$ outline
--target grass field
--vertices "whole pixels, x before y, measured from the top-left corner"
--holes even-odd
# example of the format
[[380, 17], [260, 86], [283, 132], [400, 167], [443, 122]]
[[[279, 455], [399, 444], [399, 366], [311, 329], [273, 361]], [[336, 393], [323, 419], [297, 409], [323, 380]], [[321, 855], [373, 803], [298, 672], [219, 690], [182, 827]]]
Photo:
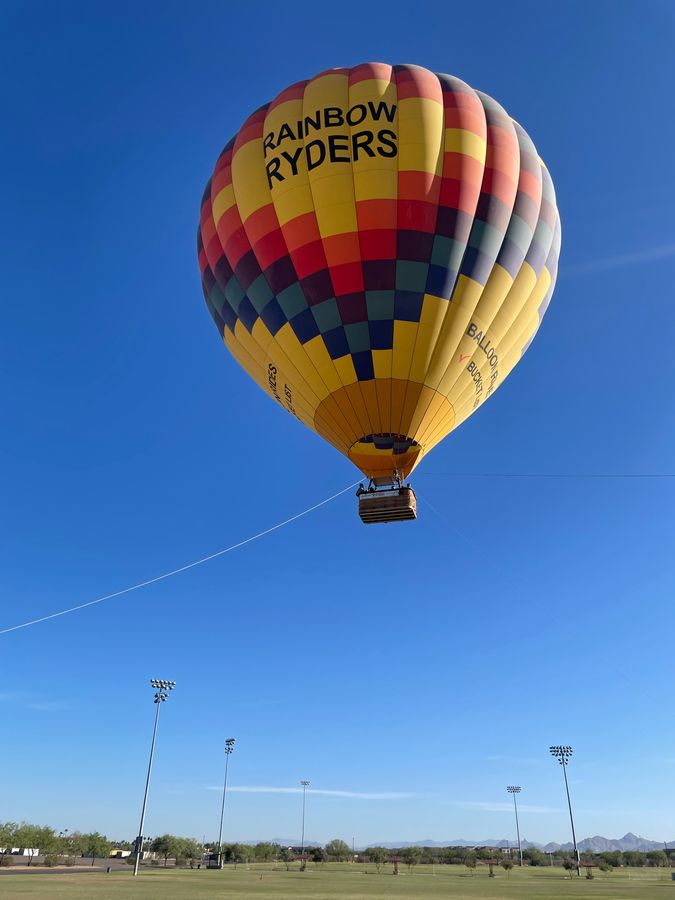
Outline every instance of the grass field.
[[305, 897], [314, 900], [367, 900], [371, 898], [452, 898], [458, 900], [525, 898], [532, 900], [557, 900], [561, 898], [608, 898], [626, 900], [675, 896], [675, 885], [668, 869], [621, 869], [608, 874], [600, 873], [591, 881], [575, 876], [571, 879], [561, 868], [515, 869], [508, 876], [499, 869], [496, 878], [489, 878], [485, 867], [479, 867], [473, 875], [460, 866], [420, 866], [411, 875], [405, 867], [397, 878], [392, 876], [390, 866], [384, 867], [378, 876], [372, 867], [345, 864], [309, 866], [305, 874], [270, 864], [248, 867], [240, 865], [236, 871], [229, 866], [224, 871], [143, 869], [138, 879], [132, 879], [130, 871], [83, 873], [0, 874], [0, 894], [1, 898], [61, 898], [69, 900], [193, 900], [222, 897], [262, 900], [291, 900]]

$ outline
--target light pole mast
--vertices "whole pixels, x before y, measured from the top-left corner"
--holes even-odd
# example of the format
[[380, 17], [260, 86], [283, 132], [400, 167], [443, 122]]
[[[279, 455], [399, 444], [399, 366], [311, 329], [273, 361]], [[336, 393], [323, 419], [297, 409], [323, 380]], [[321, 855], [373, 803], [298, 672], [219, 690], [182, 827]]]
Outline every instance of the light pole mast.
[[302, 780], [300, 783], [303, 789], [302, 816], [301, 854], [301, 871], [304, 871], [306, 867], [305, 864], [304, 842], [305, 838], [305, 815], [306, 789], [310, 784], [310, 780]]
[[578, 876], [580, 876], [580, 858], [576, 840], [574, 824], [566, 769], [573, 752], [573, 748], [568, 745], [554, 745], [549, 748], [551, 753], [559, 762], [562, 768], [563, 772], [571, 826]]
[[160, 710], [161, 704], [167, 700], [170, 692], [174, 689], [176, 682], [164, 680], [151, 679], [150, 684], [155, 689], [154, 702], [156, 709], [149, 761], [148, 767], [138, 836], [137, 840], [133, 876], [137, 876], [143, 847], [143, 834], [149, 787], [154, 755]]
[[223, 866], [221, 849], [222, 845], [222, 835], [227, 783], [229, 758], [233, 751], [235, 743], [235, 738], [228, 738], [225, 742], [225, 769], [221, 809], [220, 822], [218, 840], [218, 867], [221, 868]]
[[507, 791], [513, 795], [514, 807], [516, 823], [518, 844], [520, 864], [521, 868], [523, 865], [523, 861], [521, 843], [519, 829], [518, 812], [517, 808], [516, 795], [522, 791], [520, 786], [509, 785], [511, 786], [507, 786]]

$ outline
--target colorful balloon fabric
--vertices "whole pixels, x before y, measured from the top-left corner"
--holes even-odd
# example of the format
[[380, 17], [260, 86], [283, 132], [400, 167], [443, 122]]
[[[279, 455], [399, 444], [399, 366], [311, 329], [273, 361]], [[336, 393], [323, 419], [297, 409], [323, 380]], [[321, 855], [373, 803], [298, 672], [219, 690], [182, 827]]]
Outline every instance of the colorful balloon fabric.
[[221, 153], [203, 196], [198, 246], [205, 298], [226, 346], [249, 375], [283, 407], [332, 444], [369, 477], [407, 476], [422, 457], [489, 398], [518, 362], [537, 332], [555, 286], [561, 235], [552, 180], [527, 133], [494, 100], [456, 78], [414, 66], [368, 63], [349, 69], [333, 69], [291, 86], [251, 115]]

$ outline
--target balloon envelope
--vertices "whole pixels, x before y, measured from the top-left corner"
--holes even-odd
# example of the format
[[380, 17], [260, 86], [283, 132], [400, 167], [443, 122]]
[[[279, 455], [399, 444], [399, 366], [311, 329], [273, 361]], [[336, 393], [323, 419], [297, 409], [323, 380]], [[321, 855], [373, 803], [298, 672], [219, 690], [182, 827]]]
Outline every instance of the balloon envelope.
[[275, 401], [347, 456], [368, 477], [406, 477], [422, 457], [493, 394], [522, 356], [537, 331], [554, 289], [560, 245], [560, 224], [552, 181], [529, 136], [495, 101], [456, 78], [414, 66], [370, 63], [347, 69], [333, 69], [290, 87], [251, 115], [221, 153], [203, 196], [198, 242], [199, 259], [206, 302], [225, 343], [239, 363]]

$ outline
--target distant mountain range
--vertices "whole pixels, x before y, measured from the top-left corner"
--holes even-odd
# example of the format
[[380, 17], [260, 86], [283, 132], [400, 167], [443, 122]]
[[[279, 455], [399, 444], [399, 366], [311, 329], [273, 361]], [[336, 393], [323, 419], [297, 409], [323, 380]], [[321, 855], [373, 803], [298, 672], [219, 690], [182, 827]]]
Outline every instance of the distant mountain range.
[[[635, 851], [646, 852], [652, 850], [664, 850], [664, 843], [643, 838], [629, 832], [621, 838], [615, 839], [609, 839], [602, 836], [596, 836], [585, 838], [578, 843], [578, 847], [581, 852], [590, 851], [595, 853], [617, 851]], [[446, 841], [423, 840], [412, 842], [389, 842], [379, 845], [390, 849], [414, 846], [443, 847], [451, 846], [460, 847], [479, 847], [483, 846], [501, 848], [515, 845], [507, 840], [488, 839], [473, 841], [460, 838]], [[553, 842], [543, 844], [522, 839], [522, 848], [534, 847], [548, 853], [554, 852], [558, 850], [570, 851], [574, 848], [571, 842], [561, 844]], [[666, 845], [670, 848], [675, 847], [675, 841], [671, 841]], [[376, 846], [375, 842], [369, 846]]]
[[[616, 851], [637, 851], [664, 850], [664, 842], [649, 840], [629, 832], [621, 838], [611, 839], [600, 836], [587, 837], [580, 841], [578, 845], [580, 852], [590, 851], [596, 853]], [[368, 846], [382, 846], [389, 849], [400, 849], [413, 846], [440, 847], [491, 847], [500, 848], [513, 847], [515, 842], [502, 839], [488, 839], [473, 841], [460, 838], [444, 841], [437, 841], [429, 839], [410, 842], [370, 842]], [[522, 849], [533, 847], [551, 853], [560, 850], [568, 852], [574, 850], [571, 842], [561, 844], [553, 842], [543, 844], [522, 839]], [[273, 838], [269, 841], [283, 847], [300, 846], [300, 839]], [[323, 846], [315, 841], [305, 840], [306, 848]], [[670, 849], [675, 849], [675, 841], [669, 841], [666, 846]], [[361, 851], [367, 848], [357, 845], [356, 850]], [[254, 844], [260, 841], [253, 840], [244, 843]]]
[[[266, 842], [276, 844], [282, 847], [301, 847], [301, 838], [295, 838], [291, 839], [287, 838], [271, 838]], [[318, 847], [324, 846], [316, 841], [311, 841], [306, 839], [303, 845], [307, 848]], [[260, 842], [259, 838], [258, 840], [244, 841], [243, 843], [254, 845]]]

